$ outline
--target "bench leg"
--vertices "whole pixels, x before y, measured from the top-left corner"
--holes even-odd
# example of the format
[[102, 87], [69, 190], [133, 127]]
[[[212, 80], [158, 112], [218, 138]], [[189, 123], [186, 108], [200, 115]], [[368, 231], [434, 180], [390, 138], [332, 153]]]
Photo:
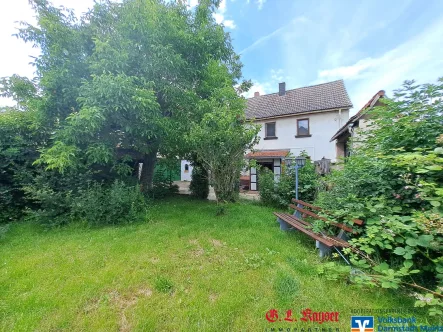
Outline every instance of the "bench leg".
[[319, 250], [319, 254], [320, 258], [324, 258], [325, 257], [330, 256], [332, 251], [331, 248], [318, 241], [316, 241], [316, 246]]
[[[293, 214], [296, 217], [300, 219], [302, 219], [302, 215], [301, 212], [300, 212], [297, 210], [295, 210]], [[301, 204], [297, 204], [297, 207], [303, 208], [304, 206]]]
[[287, 223], [283, 220], [281, 218], [277, 217], [277, 222], [279, 222], [280, 226], [280, 230], [287, 231], [291, 231], [295, 229], [291, 226], [291, 225]]
[[348, 241], [349, 239], [348, 235], [346, 234], [344, 230], [340, 230], [339, 235], [338, 233], [337, 237], [345, 241]]

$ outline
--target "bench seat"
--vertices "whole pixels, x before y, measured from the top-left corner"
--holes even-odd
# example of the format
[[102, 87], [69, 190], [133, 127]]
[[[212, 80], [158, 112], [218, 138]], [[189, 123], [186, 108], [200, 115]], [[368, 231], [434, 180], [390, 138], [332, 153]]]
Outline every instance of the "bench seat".
[[[346, 248], [351, 246], [348, 242], [349, 235], [354, 235], [358, 233], [358, 231], [349, 225], [330, 221], [324, 217], [317, 214], [319, 212], [328, 213], [321, 208], [297, 199], [292, 199], [292, 202], [297, 204], [290, 204], [289, 207], [294, 210], [294, 214], [291, 214], [279, 212], [274, 212], [275, 217], [276, 216], [282, 230], [297, 230], [307, 235], [316, 241], [316, 247], [320, 249], [320, 257], [324, 257], [330, 255], [332, 249]], [[322, 221], [339, 231], [337, 235], [331, 235], [313, 231], [310, 221], [303, 219], [307, 217]], [[363, 220], [355, 219], [350, 222], [355, 226], [362, 226]]]
[[312, 225], [290, 214], [274, 212], [276, 216], [295, 228], [304, 233], [308, 235], [312, 238], [322, 243], [326, 246], [330, 248], [334, 247], [350, 247], [349, 243], [342, 239], [338, 237], [334, 236], [327, 236], [320, 234], [315, 233], [308, 228]]

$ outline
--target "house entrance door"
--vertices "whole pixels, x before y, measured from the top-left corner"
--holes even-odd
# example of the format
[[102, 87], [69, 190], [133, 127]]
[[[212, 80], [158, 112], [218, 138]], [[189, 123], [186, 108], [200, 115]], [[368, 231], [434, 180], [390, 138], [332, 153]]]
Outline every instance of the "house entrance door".
[[[262, 169], [266, 168], [270, 170], [272, 172], [274, 172], [274, 163], [272, 162], [257, 162], [257, 164], [261, 166]], [[260, 172], [257, 172], [256, 176], [257, 182], [256, 187], [257, 189], [255, 190], [259, 190], [259, 186], [258, 184], [259, 180]]]

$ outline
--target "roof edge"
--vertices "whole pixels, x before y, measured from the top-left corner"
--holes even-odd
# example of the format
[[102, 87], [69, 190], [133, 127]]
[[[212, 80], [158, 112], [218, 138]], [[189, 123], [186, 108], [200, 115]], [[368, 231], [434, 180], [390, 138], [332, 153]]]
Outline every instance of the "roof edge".
[[336, 132], [330, 140], [330, 142], [331, 142], [338, 138], [345, 130], [351, 122], [354, 122], [358, 120], [364, 115], [366, 110], [371, 109], [376, 103], [379, 99], [385, 96], [385, 92], [384, 90], [380, 90], [353, 116]]
[[[295, 88], [287, 90], [286, 91], [285, 89], [286, 93], [292, 91], [300, 89], [309, 88], [318, 86], [323, 85], [330, 84], [332, 83], [341, 81], [344, 85], [344, 80], [342, 79], [338, 79], [340, 80], [336, 80], [322, 83], [311, 85]], [[264, 95], [257, 96], [259, 97], [273, 95], [278, 94], [278, 92], [273, 92], [275, 93], [262, 94]], [[245, 98], [246, 100], [256, 98], [258, 97], [249, 97], [251, 98]]]
[[248, 120], [259, 121], [263, 120], [279, 118], [286, 117], [290, 117], [300, 115], [312, 114], [325, 112], [329, 112], [341, 110], [348, 110], [352, 108], [352, 104], [351, 106], [346, 106], [337, 108], [325, 109], [315, 110], [303, 112], [295, 113], [291, 113], [266, 117], [260, 118], [247, 118]]

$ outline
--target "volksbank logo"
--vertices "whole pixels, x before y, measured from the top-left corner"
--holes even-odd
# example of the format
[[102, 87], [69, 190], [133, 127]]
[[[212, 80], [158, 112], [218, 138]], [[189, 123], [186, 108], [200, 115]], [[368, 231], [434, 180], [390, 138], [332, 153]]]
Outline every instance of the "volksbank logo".
[[374, 317], [372, 316], [351, 316], [351, 331], [354, 332], [373, 332], [374, 330]]

